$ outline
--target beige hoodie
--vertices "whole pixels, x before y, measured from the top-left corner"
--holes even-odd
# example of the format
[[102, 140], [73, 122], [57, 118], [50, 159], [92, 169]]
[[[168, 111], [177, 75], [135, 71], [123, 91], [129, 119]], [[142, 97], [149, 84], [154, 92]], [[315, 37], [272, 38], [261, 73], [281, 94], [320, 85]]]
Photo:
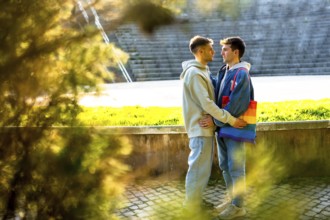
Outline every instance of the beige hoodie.
[[198, 121], [202, 116], [206, 114], [210, 114], [214, 118], [224, 123], [228, 123], [232, 126], [235, 122], [236, 118], [230, 115], [230, 113], [224, 110], [219, 108], [215, 103], [214, 88], [210, 79], [210, 74], [208, 66], [203, 65], [195, 60], [190, 60], [182, 63], [183, 71], [181, 74], [180, 79], [183, 80], [183, 114], [185, 126], [189, 138], [201, 136], [210, 137], [214, 135], [215, 127], [207, 128], [201, 128], [198, 123]]

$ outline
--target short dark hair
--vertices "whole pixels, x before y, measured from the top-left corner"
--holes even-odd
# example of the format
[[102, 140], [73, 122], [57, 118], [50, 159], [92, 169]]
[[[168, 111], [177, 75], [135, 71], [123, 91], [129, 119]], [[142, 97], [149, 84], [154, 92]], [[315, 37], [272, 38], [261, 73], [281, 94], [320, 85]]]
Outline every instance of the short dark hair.
[[234, 50], [238, 49], [239, 51], [239, 58], [240, 58], [244, 55], [245, 49], [246, 46], [244, 41], [239, 37], [238, 36], [236, 37], [230, 37], [220, 40], [220, 45], [230, 45], [231, 49]]
[[198, 36], [194, 36], [190, 41], [189, 47], [191, 52], [191, 53], [195, 54], [200, 46], [204, 46], [208, 44], [213, 44], [213, 40], [209, 38], [207, 38], [197, 35]]

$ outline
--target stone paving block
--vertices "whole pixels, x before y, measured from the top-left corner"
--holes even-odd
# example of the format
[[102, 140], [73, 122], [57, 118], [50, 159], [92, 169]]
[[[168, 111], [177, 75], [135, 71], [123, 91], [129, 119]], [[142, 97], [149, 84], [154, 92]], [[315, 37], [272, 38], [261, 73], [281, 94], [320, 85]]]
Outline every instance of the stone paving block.
[[307, 200], [302, 200], [298, 202], [295, 204], [299, 207], [304, 207], [310, 202]]
[[142, 219], [146, 219], [150, 214], [143, 212], [142, 213], [138, 213], [137, 217], [141, 218]]
[[163, 199], [163, 201], [168, 202], [172, 201], [170, 200], [172, 199], [167, 197]]
[[310, 201], [307, 206], [311, 207], [316, 206], [321, 203], [320, 202], [318, 199], [314, 199]]
[[322, 208], [321, 208], [317, 206], [317, 207], [312, 208], [311, 211], [315, 212], [316, 213], [320, 213], [322, 210]]
[[142, 208], [135, 205], [134, 206], [128, 207], [132, 210], [136, 210], [140, 208]]
[[143, 203], [144, 204], [140, 204], [137, 206], [141, 209], [142, 209], [148, 206], [147, 204]]
[[322, 211], [322, 215], [328, 216], [330, 220], [330, 211], [324, 211], [326, 210]]
[[152, 194], [150, 195], [146, 195], [145, 197], [147, 201], [154, 200], [159, 196]]
[[133, 203], [136, 205], [140, 205], [146, 203], [143, 201], [139, 199], [141, 198], [137, 198], [137, 200], [133, 200], [132, 204]]
[[319, 204], [318, 207], [323, 210], [326, 210], [327, 207], [330, 207], [330, 203], [326, 202], [323, 202]]
[[135, 213], [131, 211], [126, 211], [128, 212], [124, 212], [120, 215], [127, 217], [126, 216], [128, 217], [133, 216], [135, 216]]
[[141, 199], [139, 200], [143, 200], [141, 201], [145, 202], [149, 201], [149, 199], [143, 196], [139, 198]]
[[316, 219], [325, 220], [329, 220], [329, 218], [330, 216], [326, 216], [319, 214], [315, 216]]
[[316, 215], [316, 214], [318, 214], [313, 211], [309, 211], [303, 214], [306, 216], [311, 217], [312, 217]]
[[145, 208], [144, 207], [144, 211], [148, 211], [146, 212], [151, 211], [154, 209], [152, 207], [148, 206]]
[[329, 200], [329, 198], [327, 197], [323, 197], [319, 199], [321, 200], [320, 201], [324, 202], [328, 202]]
[[136, 214], [139, 214], [144, 212], [144, 210], [143, 209], [140, 209], [132, 211]]

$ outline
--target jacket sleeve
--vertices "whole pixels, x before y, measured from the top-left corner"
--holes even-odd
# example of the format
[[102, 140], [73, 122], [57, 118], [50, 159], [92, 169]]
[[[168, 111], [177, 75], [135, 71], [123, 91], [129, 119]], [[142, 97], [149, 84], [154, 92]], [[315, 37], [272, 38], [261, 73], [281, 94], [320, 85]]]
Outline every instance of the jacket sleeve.
[[214, 88], [216, 88], [217, 82], [217, 77], [210, 75], [210, 78]]
[[248, 73], [246, 70], [242, 69], [237, 74], [235, 86], [229, 97], [230, 100], [229, 103], [223, 108], [230, 112], [233, 116], [238, 117], [244, 113], [247, 109], [250, 101], [250, 81]]
[[235, 124], [236, 118], [234, 117], [227, 111], [219, 108], [211, 98], [208, 91], [208, 87], [207, 83], [203, 77], [199, 75], [195, 75], [191, 80], [189, 84], [189, 89], [195, 102], [200, 104], [200, 106], [206, 113], [211, 115], [214, 118], [224, 123], [228, 123], [231, 125]]

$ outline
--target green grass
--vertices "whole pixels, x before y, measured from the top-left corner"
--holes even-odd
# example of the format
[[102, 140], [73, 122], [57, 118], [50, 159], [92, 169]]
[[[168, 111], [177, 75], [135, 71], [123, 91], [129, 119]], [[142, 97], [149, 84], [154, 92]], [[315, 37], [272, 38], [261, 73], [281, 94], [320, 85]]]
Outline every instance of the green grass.
[[84, 111], [77, 116], [82, 121], [83, 125], [92, 126], [135, 126], [158, 125], [183, 125], [182, 111], [180, 107], [147, 107], [147, 108], [136, 106], [130, 107], [115, 108], [109, 107], [84, 107], [83, 109]]
[[330, 120], [330, 99], [323, 99], [321, 100], [311, 100], [295, 101], [277, 102], [271, 103], [267, 102], [259, 104], [257, 111], [258, 122], [283, 121], [295, 121], [318, 120]]
[[[83, 111], [78, 116], [84, 126], [136, 126], [159, 125], [183, 125], [183, 120], [181, 107], [147, 107], [134, 106], [130, 107], [115, 108], [111, 107], [83, 107]], [[257, 122], [264, 122], [294, 121], [317, 120], [330, 120], [330, 97], [329, 99], [315, 100], [290, 101], [280, 102], [264, 102], [258, 103], [257, 114]]]

